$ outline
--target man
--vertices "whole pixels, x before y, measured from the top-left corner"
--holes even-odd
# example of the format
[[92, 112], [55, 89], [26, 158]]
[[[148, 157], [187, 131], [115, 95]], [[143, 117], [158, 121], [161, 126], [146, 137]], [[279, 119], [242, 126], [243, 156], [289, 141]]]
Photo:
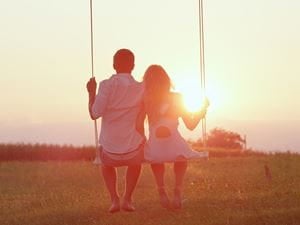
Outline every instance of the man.
[[[142, 84], [134, 80], [131, 74], [134, 67], [134, 55], [129, 49], [120, 49], [115, 54], [113, 60], [113, 64], [116, 74], [112, 75], [109, 79], [102, 81], [99, 86], [98, 94], [96, 96], [96, 81], [92, 77], [87, 84], [87, 88], [89, 93], [89, 111], [92, 119], [96, 119], [102, 116], [101, 129], [99, 141], [100, 145], [100, 155], [102, 172], [105, 183], [111, 198], [111, 206], [108, 211], [112, 213], [122, 209], [126, 211], [134, 211], [135, 209], [132, 204], [132, 194], [136, 186], [141, 170], [141, 163], [143, 159], [143, 154], [144, 136], [137, 130], [144, 126], [137, 127], [136, 123], [137, 117], [141, 107], [142, 102], [143, 88]], [[125, 191], [123, 196], [123, 200], [120, 204], [120, 198], [117, 191], [117, 172], [116, 167], [127, 166]]]

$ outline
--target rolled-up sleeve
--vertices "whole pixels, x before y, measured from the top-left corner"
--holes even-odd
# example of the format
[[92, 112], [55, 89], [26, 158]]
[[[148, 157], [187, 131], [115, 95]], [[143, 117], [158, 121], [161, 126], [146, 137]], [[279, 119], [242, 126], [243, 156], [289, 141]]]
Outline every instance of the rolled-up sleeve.
[[107, 81], [102, 81], [101, 83], [100, 81], [98, 92], [96, 96], [95, 101], [92, 107], [92, 114], [93, 118], [97, 118], [102, 117], [106, 110], [109, 96], [111, 91], [110, 89]]

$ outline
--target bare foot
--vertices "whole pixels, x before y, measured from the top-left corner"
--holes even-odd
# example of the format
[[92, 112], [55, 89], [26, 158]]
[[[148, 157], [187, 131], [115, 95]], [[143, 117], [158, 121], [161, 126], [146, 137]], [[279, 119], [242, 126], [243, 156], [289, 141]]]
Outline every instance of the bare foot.
[[182, 207], [182, 202], [181, 193], [181, 189], [179, 188], [175, 188], [174, 192], [173, 207], [175, 209], [181, 209]]
[[165, 193], [165, 189], [163, 188], [158, 188], [159, 195], [160, 199], [160, 203], [163, 208], [170, 208], [170, 202], [166, 192]]
[[135, 211], [135, 207], [132, 205], [131, 201], [127, 201], [125, 199], [121, 207], [122, 209], [123, 210], [128, 212], [132, 212]]
[[117, 199], [113, 200], [112, 203], [111, 207], [109, 208], [109, 212], [112, 213], [114, 213], [120, 211], [120, 201], [118, 197]]

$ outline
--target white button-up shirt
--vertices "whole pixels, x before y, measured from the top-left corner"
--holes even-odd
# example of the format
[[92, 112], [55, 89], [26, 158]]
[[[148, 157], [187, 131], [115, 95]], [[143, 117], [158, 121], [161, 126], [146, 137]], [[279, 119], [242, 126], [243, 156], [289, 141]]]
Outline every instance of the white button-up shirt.
[[143, 92], [143, 84], [135, 81], [131, 74], [124, 74], [120, 74], [112, 75], [109, 79], [101, 81], [100, 83], [97, 95], [94, 103], [92, 107], [92, 113], [94, 118], [102, 117], [101, 126], [101, 130], [99, 140], [100, 145], [107, 151], [112, 153], [121, 154], [130, 152], [136, 150], [143, 140], [143, 136], [136, 131], [136, 119], [141, 107]]

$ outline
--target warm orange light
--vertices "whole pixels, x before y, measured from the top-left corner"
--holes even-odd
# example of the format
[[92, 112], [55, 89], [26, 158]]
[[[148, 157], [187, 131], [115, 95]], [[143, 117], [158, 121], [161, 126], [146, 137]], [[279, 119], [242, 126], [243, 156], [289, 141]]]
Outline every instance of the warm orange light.
[[206, 83], [205, 96], [204, 96], [203, 92], [201, 88], [200, 78], [192, 73], [184, 73], [187, 74], [191, 74], [184, 77], [178, 75], [173, 78], [175, 88], [174, 86], [175, 91], [181, 93], [184, 101], [184, 105], [189, 112], [195, 112], [201, 109], [204, 103], [203, 102], [206, 96], [209, 101], [209, 105], [208, 110], [209, 113], [216, 112], [222, 110], [222, 106], [224, 102], [224, 96], [220, 95], [221, 91], [221, 88], [211, 81]]
[[201, 109], [202, 104], [202, 100], [198, 97], [200, 96], [194, 95], [192, 91], [190, 91], [183, 93], [183, 95], [184, 105], [187, 110], [191, 112], [195, 112]]
[[188, 79], [182, 80], [178, 80], [175, 85], [175, 91], [179, 92], [182, 95], [184, 103], [185, 108], [189, 111], [192, 112], [198, 111], [202, 107], [203, 103], [203, 98], [201, 95], [201, 90], [199, 82], [195, 78], [194, 80], [190, 78]]
[[[184, 103], [185, 108], [190, 112], [195, 112], [200, 110], [203, 109], [203, 108], [205, 104], [205, 97], [208, 101], [208, 111], [210, 112], [214, 111], [219, 110], [220, 106], [220, 100], [216, 94], [210, 94], [207, 90], [206, 96], [204, 97], [201, 96], [198, 89], [194, 90], [190, 90], [183, 92], [182, 92]], [[197, 93], [198, 91], [198, 95]]]

